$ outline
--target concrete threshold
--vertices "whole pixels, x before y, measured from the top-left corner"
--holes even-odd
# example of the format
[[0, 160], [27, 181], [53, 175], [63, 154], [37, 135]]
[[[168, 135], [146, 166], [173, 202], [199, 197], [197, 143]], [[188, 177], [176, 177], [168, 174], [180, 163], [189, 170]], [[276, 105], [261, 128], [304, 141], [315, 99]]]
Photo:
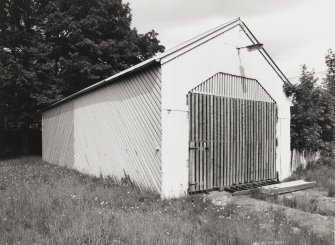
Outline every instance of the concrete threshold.
[[316, 186], [316, 182], [315, 181], [309, 182], [302, 180], [295, 180], [297, 181], [284, 182], [270, 185], [264, 186], [259, 188], [260, 192], [266, 195], [276, 195], [280, 194], [293, 192], [306, 189], [313, 188]]

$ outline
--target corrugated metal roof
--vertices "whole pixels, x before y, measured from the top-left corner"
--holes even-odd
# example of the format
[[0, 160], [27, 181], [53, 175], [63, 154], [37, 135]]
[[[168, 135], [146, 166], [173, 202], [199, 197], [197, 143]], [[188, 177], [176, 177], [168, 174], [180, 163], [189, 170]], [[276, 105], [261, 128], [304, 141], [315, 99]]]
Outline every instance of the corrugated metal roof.
[[[240, 18], [238, 18], [223, 24], [204, 33], [195, 37], [172, 48], [149, 59], [131, 67], [123, 71], [105, 79], [73, 94], [51, 105], [44, 110], [46, 110], [70, 100], [88, 92], [96, 89], [106, 85], [111, 82], [123, 76], [137, 71], [147, 67], [155, 63], [160, 63], [160, 60], [165, 57], [181, 50], [195, 43], [200, 41], [208, 36], [237, 24], [242, 28], [250, 40], [254, 44], [259, 43], [256, 38], [245, 24]], [[269, 64], [283, 81], [285, 83], [290, 83], [286, 77], [269, 55], [263, 47], [259, 51]]]

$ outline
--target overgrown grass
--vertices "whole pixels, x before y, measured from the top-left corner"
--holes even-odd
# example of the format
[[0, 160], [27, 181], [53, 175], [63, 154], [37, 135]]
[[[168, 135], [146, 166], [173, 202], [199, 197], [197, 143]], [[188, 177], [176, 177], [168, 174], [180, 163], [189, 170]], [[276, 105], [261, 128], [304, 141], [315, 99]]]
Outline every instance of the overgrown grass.
[[322, 165], [314, 164], [308, 164], [306, 168], [299, 166], [296, 171], [292, 174], [293, 175], [285, 180], [288, 181], [300, 179], [303, 179], [307, 181], [316, 181], [317, 186], [323, 188], [328, 191], [328, 196], [333, 197], [335, 196], [335, 167], [333, 166]]
[[[303, 204], [299, 203], [295, 197], [291, 198], [287, 197], [284, 194], [280, 199], [279, 195], [266, 195], [262, 193], [261, 193], [260, 189], [255, 189], [250, 192], [250, 196], [255, 199], [262, 200], [277, 204], [286, 206], [287, 207], [298, 209], [303, 211], [312, 213], [316, 213], [317, 210], [316, 199], [314, 199], [306, 200]], [[330, 215], [326, 213], [322, 215]]]
[[325, 194], [323, 193], [328, 192], [328, 197], [335, 197], [335, 168], [331, 166], [319, 165], [314, 164], [310, 164], [305, 168], [299, 167], [292, 175], [284, 181], [290, 181], [299, 179], [303, 179], [307, 181], [316, 181], [317, 186], [320, 191], [319, 194], [305, 193], [305, 195], [297, 194], [299, 195], [294, 195], [294, 193], [285, 195], [265, 195], [261, 193], [259, 189], [251, 190], [250, 196], [256, 199], [263, 200], [277, 204], [286, 206], [292, 208], [298, 209], [307, 212], [312, 213], [316, 213], [320, 214], [324, 216], [334, 216], [334, 208], [330, 205], [334, 205], [332, 201], [328, 199], [321, 199]]
[[168, 200], [161, 200], [157, 194], [148, 192], [140, 193], [129, 186], [116, 184], [112, 179], [106, 179], [90, 177], [68, 169], [47, 164], [38, 158], [25, 158], [0, 161], [0, 244], [250, 244], [258, 242], [282, 241], [286, 244], [327, 244], [304, 230], [298, 233], [293, 229], [294, 225], [286, 219], [280, 212], [273, 210], [260, 213], [251, 213], [242, 209], [236, 204], [232, 203], [224, 207], [214, 206], [200, 195]]

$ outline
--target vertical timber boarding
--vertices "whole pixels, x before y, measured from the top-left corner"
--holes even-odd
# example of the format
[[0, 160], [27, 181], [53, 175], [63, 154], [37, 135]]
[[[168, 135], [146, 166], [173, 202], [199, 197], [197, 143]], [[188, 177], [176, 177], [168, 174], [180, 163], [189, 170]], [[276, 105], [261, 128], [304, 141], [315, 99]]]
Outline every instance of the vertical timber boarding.
[[276, 137], [277, 105], [256, 80], [219, 73], [189, 92], [188, 97], [190, 127], [189, 152], [189, 192], [194, 192], [226, 187], [231, 185], [262, 181], [276, 178]]

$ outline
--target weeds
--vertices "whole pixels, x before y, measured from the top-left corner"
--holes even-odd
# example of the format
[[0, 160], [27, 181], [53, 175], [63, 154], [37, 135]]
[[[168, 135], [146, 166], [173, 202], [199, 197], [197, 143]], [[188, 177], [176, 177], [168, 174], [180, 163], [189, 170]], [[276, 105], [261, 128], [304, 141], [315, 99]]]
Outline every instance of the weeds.
[[335, 197], [335, 169], [334, 165], [321, 165], [314, 163], [309, 163], [306, 168], [299, 166], [295, 172], [288, 178], [284, 181], [290, 181], [299, 179], [303, 179], [307, 181], [316, 181], [317, 186], [324, 189], [328, 191], [328, 197]]
[[268, 242], [282, 241], [286, 244], [299, 244], [299, 240], [305, 244], [325, 244], [316, 239], [313, 243], [308, 242], [312, 235], [304, 232], [296, 234], [291, 231], [292, 224], [279, 212], [275, 210], [259, 213], [250, 213], [240, 208], [237, 204], [231, 203], [224, 207], [214, 206], [200, 194], [176, 199], [161, 200], [157, 193], [139, 191], [130, 184], [128, 180], [123, 184], [118, 183], [112, 178], [96, 178], [81, 174], [76, 171], [48, 164], [37, 158], [23, 158], [0, 162], [0, 244], [66, 244], [250, 244], [254, 242]]
[[335, 167], [333, 166], [324, 165], [320, 165], [313, 163], [309, 163], [311, 164], [307, 164], [306, 168], [299, 166], [295, 172], [288, 178], [284, 181], [290, 181], [299, 179], [303, 179], [307, 181], [316, 181], [317, 186], [326, 189], [332, 189], [335, 184]]

